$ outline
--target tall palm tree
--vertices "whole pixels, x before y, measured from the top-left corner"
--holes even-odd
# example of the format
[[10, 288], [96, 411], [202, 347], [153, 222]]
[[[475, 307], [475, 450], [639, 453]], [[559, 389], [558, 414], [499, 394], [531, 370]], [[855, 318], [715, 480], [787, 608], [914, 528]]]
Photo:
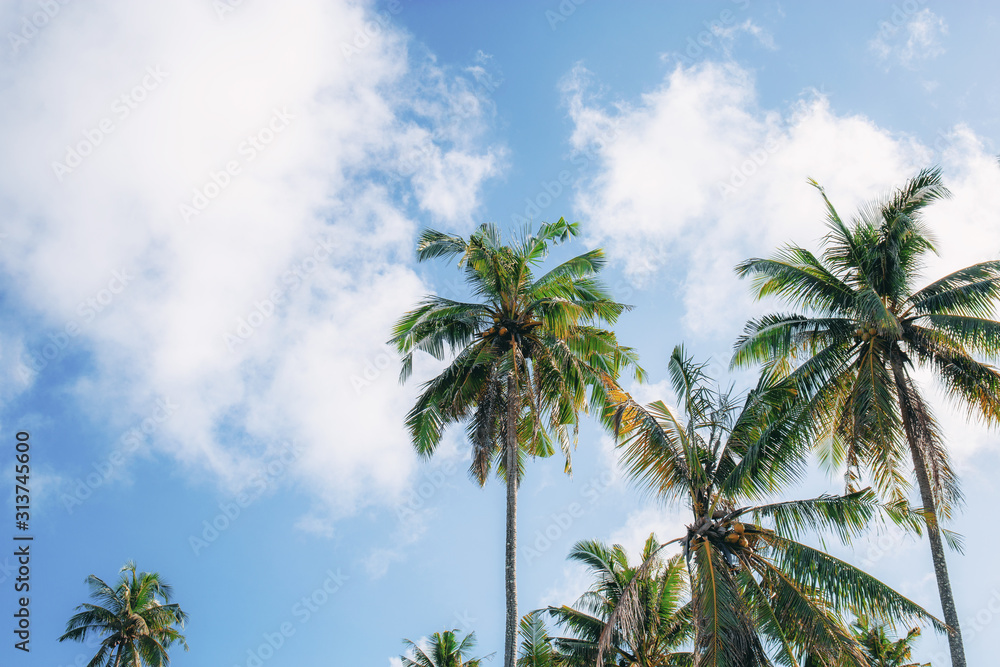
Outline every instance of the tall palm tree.
[[408, 639], [403, 640], [413, 657], [404, 654], [400, 656], [403, 667], [481, 667], [484, 658], [473, 658], [468, 655], [476, 646], [475, 632], [471, 632], [459, 642], [456, 629], [432, 634], [425, 649]]
[[532, 272], [546, 256], [551, 245], [563, 242], [578, 234], [578, 226], [562, 220], [542, 224], [537, 234], [525, 233], [512, 244], [504, 245], [496, 225], [482, 224], [468, 239], [428, 229], [421, 234], [416, 251], [419, 260], [457, 257], [476, 302], [463, 302], [431, 295], [396, 323], [391, 341], [403, 355], [401, 382], [411, 374], [414, 351], [421, 350], [441, 360], [449, 350], [457, 354], [447, 368], [426, 384], [406, 420], [417, 453], [432, 456], [447, 424], [464, 421], [473, 452], [470, 474], [481, 485], [486, 483], [493, 463], [506, 482], [507, 496], [505, 578], [506, 588], [505, 667], [515, 667], [518, 619], [516, 597], [516, 492], [526, 456], [547, 456], [554, 453], [553, 436], [566, 456], [566, 471], [570, 470], [570, 452], [581, 412], [592, 408], [603, 415], [609, 388], [615, 386], [620, 369], [631, 367], [642, 377], [633, 351], [619, 345], [613, 333], [600, 327], [613, 323], [627, 307], [612, 300], [597, 276], [604, 264], [603, 251], [595, 249], [565, 261], [536, 279]]
[[[807, 433], [793, 403], [794, 385], [765, 376], [742, 400], [715, 385], [680, 347], [674, 349], [669, 364], [669, 378], [682, 410], [677, 412], [660, 401], [643, 406], [622, 394], [615, 415], [623, 447], [622, 462], [633, 478], [667, 500], [682, 500], [693, 512], [685, 534], [664, 544], [681, 544], [690, 582], [694, 628], [694, 667], [753, 667], [777, 663], [799, 665], [796, 657], [810, 651], [826, 666], [866, 665], [862, 650], [842, 620], [843, 613], [866, 613], [889, 623], [918, 618], [939, 624], [925, 610], [854, 566], [797, 540], [803, 531], [832, 531], [845, 541], [865, 530], [873, 520], [887, 516], [911, 528], [918, 520], [902, 507], [882, 505], [869, 489], [838, 496], [826, 495], [806, 500], [767, 502], [776, 492], [802, 474]], [[641, 618], [637, 585], [629, 585], [607, 626], [629, 630]], [[602, 652], [611, 646], [611, 631], [606, 629], [601, 639]]]
[[556, 646], [567, 659], [567, 664], [581, 667], [595, 664], [599, 641], [617, 607], [631, 584], [636, 587], [635, 596], [638, 616], [625, 633], [622, 628], [612, 628], [609, 649], [604, 655], [603, 665], [627, 667], [649, 667], [686, 666], [691, 664], [691, 652], [678, 649], [692, 637], [691, 606], [684, 601], [687, 596], [687, 584], [683, 559], [675, 557], [662, 564], [657, 557], [660, 546], [652, 534], [645, 543], [640, 564], [630, 565], [622, 545], [608, 546], [598, 541], [582, 541], [574, 545], [568, 559], [587, 565], [595, 582], [590, 590], [582, 595], [574, 606], [550, 607], [546, 610], [558, 625], [570, 631], [573, 636], [555, 639]]
[[103, 637], [99, 650], [87, 667], [165, 667], [170, 664], [168, 650], [175, 642], [188, 649], [185, 638], [174, 625], [183, 627], [188, 617], [176, 603], [170, 603], [172, 588], [163, 581], [158, 573], [137, 572], [135, 564], [130, 561], [121, 568], [118, 585], [113, 588], [95, 575], [90, 575], [87, 579], [95, 604], [85, 603], [76, 608], [82, 610], [69, 619], [65, 632], [58, 640], [85, 641], [92, 633]]
[[810, 418], [833, 446], [826, 451], [832, 466], [847, 465], [849, 488], [866, 469], [882, 492], [897, 499], [905, 496], [909, 458], [918, 485], [945, 622], [950, 626], [949, 640], [953, 667], [966, 667], [960, 627], [949, 578], [939, 523], [962, 498], [938, 426], [912, 374], [917, 367], [933, 371], [951, 397], [991, 425], [1000, 424], [1000, 373], [974, 356], [993, 358], [1000, 352], [1000, 324], [993, 319], [1000, 294], [1000, 261], [987, 261], [958, 270], [922, 288], [915, 289], [924, 256], [936, 248], [922, 221], [922, 211], [931, 203], [949, 195], [937, 168], [924, 170], [889, 196], [864, 206], [850, 224], [844, 222], [817, 183], [827, 207], [827, 232], [820, 257], [796, 245], [787, 245], [771, 259], [754, 258], [741, 263], [736, 270], [741, 277], [753, 276], [753, 291], [758, 298], [776, 294], [806, 314], [774, 314], [750, 321], [735, 347], [734, 367], [762, 362], [774, 372], [788, 372], [795, 381]]

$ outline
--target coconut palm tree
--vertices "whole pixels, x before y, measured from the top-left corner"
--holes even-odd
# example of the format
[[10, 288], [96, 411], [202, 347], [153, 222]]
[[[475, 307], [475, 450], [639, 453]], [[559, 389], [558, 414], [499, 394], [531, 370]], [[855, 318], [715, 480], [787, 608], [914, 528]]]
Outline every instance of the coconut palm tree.
[[850, 224], [845, 223], [816, 182], [827, 208], [828, 231], [820, 256], [793, 244], [784, 247], [771, 259], [749, 259], [735, 269], [741, 277], [753, 276], [753, 291], [759, 299], [773, 294], [804, 310], [805, 314], [774, 314], [750, 321], [736, 345], [733, 366], [762, 362], [772, 372], [789, 373], [807, 407], [807, 417], [818, 426], [822, 441], [833, 444], [824, 451], [831, 467], [846, 465], [849, 489], [866, 470], [882, 493], [898, 499], [906, 496], [910, 464], [919, 490], [944, 617], [951, 629], [949, 640], [953, 667], [966, 667], [960, 627], [950, 583], [939, 524], [962, 499], [937, 423], [912, 373], [919, 367], [933, 372], [954, 400], [991, 425], [1000, 424], [1000, 372], [975, 357], [995, 358], [1000, 350], [1000, 324], [993, 319], [1000, 294], [1000, 261], [987, 261], [958, 270], [920, 289], [915, 289], [924, 256], [936, 249], [921, 219], [924, 208], [949, 194], [937, 169], [925, 169], [889, 196], [864, 206]]
[[[622, 442], [622, 463], [633, 478], [666, 500], [681, 500], [693, 514], [685, 534], [664, 544], [679, 544], [689, 574], [694, 628], [693, 663], [697, 667], [752, 667], [777, 663], [799, 665], [797, 657], [808, 651], [826, 666], [866, 665], [863, 650], [842, 620], [844, 612], [862, 612], [887, 622], [921, 619], [943, 626], [918, 605], [846, 562], [798, 540], [805, 531], [831, 531], [845, 541], [865, 530], [873, 520], [888, 518], [912, 528], [919, 520], [900, 506], [882, 505], [870, 489], [797, 501], [770, 501], [776, 492], [802, 474], [808, 433], [793, 401], [794, 385], [766, 376], [742, 399], [715, 386], [699, 366], [678, 346], [669, 359], [669, 379], [682, 410], [676, 411], [660, 401], [643, 406], [622, 393], [614, 416]], [[630, 584], [609, 620], [599, 648], [608, 650], [615, 627], [626, 633], [642, 617], [637, 586]]]
[[408, 639], [404, 639], [404, 644], [409, 647], [408, 653], [412, 654], [412, 658], [405, 654], [400, 656], [403, 667], [481, 667], [484, 658], [473, 658], [468, 655], [476, 646], [475, 632], [471, 632], [460, 642], [457, 636], [459, 630], [455, 629], [433, 634], [424, 648]]
[[547, 456], [554, 453], [554, 438], [566, 456], [566, 471], [570, 471], [570, 455], [582, 410], [594, 409], [603, 415], [609, 388], [614, 387], [620, 370], [629, 366], [642, 377], [633, 351], [619, 345], [613, 333], [600, 327], [613, 323], [627, 307], [612, 300], [597, 276], [604, 264], [603, 251], [595, 249], [565, 261], [538, 278], [532, 274], [553, 246], [578, 234], [577, 223], [543, 223], [536, 235], [525, 232], [511, 245], [504, 245], [496, 225], [482, 224], [468, 239], [428, 229], [421, 234], [416, 251], [419, 260], [457, 257], [475, 301], [464, 302], [431, 295], [396, 323], [391, 341], [403, 355], [401, 381], [411, 375], [414, 351], [424, 351], [441, 360], [449, 350], [456, 353], [448, 368], [426, 383], [406, 421], [416, 452], [429, 458], [434, 452], [448, 423], [464, 422], [472, 450], [471, 477], [484, 485], [494, 463], [507, 488], [505, 580], [506, 592], [505, 667], [515, 667], [518, 620], [516, 597], [516, 492], [526, 456]]
[[621, 628], [611, 628], [609, 648], [603, 655], [605, 666], [646, 667], [686, 666], [691, 664], [691, 652], [679, 650], [692, 637], [691, 606], [686, 601], [687, 585], [684, 562], [679, 556], [662, 563], [659, 558], [660, 545], [651, 534], [642, 551], [640, 564], [630, 565], [622, 545], [608, 546], [598, 541], [581, 541], [574, 546], [568, 558], [587, 566], [594, 581], [590, 590], [582, 595], [574, 606], [548, 607], [546, 611], [558, 625], [570, 632], [572, 636], [555, 639], [555, 644], [570, 666], [594, 665], [601, 636], [630, 584], [637, 587], [635, 593], [638, 616], [626, 632]]
[[122, 567], [118, 584], [113, 588], [95, 575], [90, 575], [86, 580], [91, 590], [90, 596], [96, 604], [85, 603], [76, 608], [82, 610], [69, 619], [65, 632], [58, 640], [84, 641], [93, 634], [103, 637], [98, 651], [87, 667], [164, 667], [170, 664], [168, 650], [175, 642], [188, 649], [185, 638], [175, 626], [183, 627], [188, 617], [176, 603], [170, 603], [172, 588], [163, 581], [158, 573], [137, 572], [135, 564], [130, 561]]

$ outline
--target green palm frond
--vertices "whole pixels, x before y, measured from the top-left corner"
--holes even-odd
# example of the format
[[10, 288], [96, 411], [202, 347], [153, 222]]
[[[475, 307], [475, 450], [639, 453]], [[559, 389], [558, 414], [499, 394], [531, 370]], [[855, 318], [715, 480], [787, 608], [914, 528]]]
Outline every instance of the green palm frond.
[[560, 655], [548, 633], [539, 610], [523, 616], [520, 623], [521, 646], [517, 663], [518, 667], [559, 667], [566, 664], [564, 657]]
[[423, 647], [408, 639], [403, 640], [408, 654], [400, 655], [400, 661], [404, 667], [479, 667], [485, 658], [472, 658], [470, 654], [476, 646], [475, 632], [471, 632], [460, 641], [457, 635], [458, 629], [434, 633]]
[[776, 566], [798, 582], [824, 591], [826, 599], [840, 612], [864, 610], [871, 615], [891, 623], [902, 623], [915, 619], [930, 623], [942, 633], [947, 630], [947, 626], [920, 606], [895, 591], [884, 583], [846, 562], [817, 549], [777, 535], [769, 535], [766, 540], [775, 553], [773, 559]]
[[958, 270], [942, 278], [915, 292], [905, 300], [913, 312], [920, 315], [937, 314], [956, 314], [984, 318], [988, 318], [993, 314], [995, 305], [1000, 296], [1000, 261], [995, 260], [980, 263]]
[[797, 537], [807, 532], [814, 533], [833, 532], [845, 543], [862, 534], [882, 509], [882, 505], [870, 488], [845, 495], [822, 495], [813, 499], [779, 502], [766, 505], [744, 508], [731, 516], [737, 518], [745, 514], [752, 514], [755, 523], [760, 524], [764, 518], [773, 521], [775, 533], [791, 537]]
[[85, 603], [77, 607], [80, 611], [68, 620], [66, 631], [58, 640], [84, 641], [92, 635], [104, 637], [98, 651], [87, 667], [108, 667], [118, 661], [122, 664], [146, 665], [150, 667], [165, 667], [169, 665], [169, 650], [175, 643], [189, 649], [185, 638], [176, 627], [183, 628], [188, 618], [176, 603], [169, 603], [173, 589], [156, 573], [138, 572], [134, 562], [129, 562], [121, 569], [118, 585], [113, 588], [93, 574], [86, 580], [91, 590], [91, 596], [98, 604]]
[[555, 643], [567, 663], [573, 665], [604, 665], [633, 664], [639, 667], [652, 667], [660, 665], [690, 665], [690, 653], [681, 649], [691, 636], [691, 607], [683, 601], [687, 591], [683, 561], [678, 557], [664, 560], [660, 554], [663, 547], [651, 535], [645, 543], [638, 566], [630, 564], [623, 548], [619, 545], [608, 546], [598, 541], [582, 541], [574, 546], [569, 558], [588, 567], [593, 581], [592, 587], [577, 600], [574, 606], [550, 607], [544, 611], [571, 636], [556, 638]]

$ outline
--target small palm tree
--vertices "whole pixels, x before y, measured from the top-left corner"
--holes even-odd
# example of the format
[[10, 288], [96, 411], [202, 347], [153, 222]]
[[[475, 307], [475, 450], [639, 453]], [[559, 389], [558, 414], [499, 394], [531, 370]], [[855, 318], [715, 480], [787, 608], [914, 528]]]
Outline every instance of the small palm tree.
[[475, 632], [471, 632], [459, 642], [456, 629], [433, 634], [424, 648], [408, 639], [404, 639], [404, 644], [409, 647], [408, 653], [412, 654], [412, 658], [405, 654], [400, 657], [403, 667], [480, 667], [484, 658], [473, 658], [468, 655], [476, 646]]
[[910, 629], [904, 637], [894, 640], [889, 638], [885, 625], [873, 625], [866, 617], [860, 617], [852, 626], [855, 636], [864, 648], [869, 658], [871, 667], [931, 667], [931, 663], [920, 663], [912, 662], [912, 645], [920, 635], [920, 629], [916, 627]]
[[683, 601], [687, 596], [687, 584], [683, 558], [675, 557], [662, 564], [657, 556], [661, 546], [651, 534], [642, 551], [640, 564], [630, 565], [622, 545], [608, 546], [598, 541], [582, 541], [574, 545], [568, 559], [587, 565], [595, 583], [573, 606], [551, 607], [546, 610], [558, 625], [570, 631], [573, 636], [555, 639], [555, 644], [570, 665], [594, 665], [600, 639], [630, 586], [635, 587], [635, 598], [638, 615], [627, 628], [611, 628], [610, 649], [604, 654], [604, 664], [640, 667], [658, 667], [691, 665], [691, 652], [678, 649], [692, 637], [691, 606]]
[[[669, 365], [670, 382], [683, 411], [677, 412], [660, 401], [644, 406], [621, 394], [615, 416], [623, 447], [622, 462], [632, 476], [665, 499], [682, 500], [693, 512], [686, 534], [665, 544], [680, 543], [690, 579], [694, 633], [694, 667], [756, 667], [773, 663], [798, 664], [796, 657], [810, 651], [825, 665], [866, 665], [863, 650], [841, 619], [843, 613], [861, 611], [888, 622], [923, 618], [943, 628], [929, 613], [873, 577], [823, 551], [797, 541], [803, 531], [828, 530], [847, 540], [865, 530], [884, 511], [897, 522], [913, 528], [919, 520], [901, 507], [881, 505], [871, 490], [795, 501], [763, 502], [804, 471], [803, 450], [808, 433], [793, 401], [794, 385], [765, 376], [743, 400], [718, 388], [680, 347], [674, 349]], [[637, 576], [622, 596], [601, 638], [600, 651], [610, 650], [615, 630], [633, 628], [642, 616]]]
[[175, 642], [188, 649], [185, 638], [174, 625], [183, 627], [188, 617], [176, 604], [170, 602], [172, 588], [163, 581], [158, 573], [137, 572], [134, 562], [127, 562], [120, 571], [121, 575], [117, 586], [113, 588], [95, 575], [91, 575], [86, 579], [96, 604], [85, 603], [76, 608], [81, 610], [68, 621], [66, 631], [58, 640], [84, 641], [92, 634], [103, 637], [99, 650], [87, 667], [164, 667], [170, 664], [168, 650]]
[[805, 310], [807, 314], [774, 314], [750, 321], [736, 347], [733, 364], [738, 367], [762, 361], [772, 372], [788, 372], [796, 384], [800, 399], [808, 405], [807, 417], [819, 426], [821, 440], [835, 444], [826, 452], [832, 467], [846, 464], [850, 489], [863, 469], [868, 471], [883, 493], [897, 499], [905, 497], [908, 470], [912, 468], [920, 494], [944, 618], [951, 629], [949, 639], [953, 667], [966, 667], [959, 620], [950, 584], [939, 523], [962, 498], [936, 421], [912, 374], [917, 367], [931, 370], [943, 383], [949, 396], [989, 424], [1000, 424], [1000, 372], [974, 357], [1000, 357], [1000, 324], [993, 319], [1000, 296], [1000, 261], [988, 261], [956, 271], [918, 290], [916, 284], [924, 255], [936, 250], [920, 216], [929, 204], [949, 195], [938, 169], [925, 169], [887, 198], [867, 204], [849, 226], [843, 221], [817, 183], [827, 207], [828, 231], [821, 256], [795, 245], [787, 245], [771, 259], [750, 259], [737, 266], [739, 276], [753, 276], [756, 297], [776, 295]]
[[534, 611], [524, 616], [520, 621], [521, 647], [516, 667], [568, 667], [571, 663], [555, 648], [553, 640], [548, 633], [539, 611]]
[[605, 262], [600, 248], [567, 260], [536, 279], [533, 274], [552, 246], [578, 234], [578, 226], [562, 220], [542, 224], [536, 236], [527, 232], [512, 245], [503, 245], [497, 226], [484, 223], [468, 240], [432, 230], [422, 232], [417, 247], [418, 260], [456, 257], [477, 302], [463, 302], [431, 295], [396, 323], [391, 341], [403, 355], [401, 381], [410, 376], [414, 351], [424, 351], [441, 360], [451, 350], [457, 354], [448, 367], [425, 385], [406, 422], [417, 453], [430, 457], [434, 452], [448, 423], [465, 422], [473, 452], [470, 474], [480, 485], [485, 484], [494, 463], [507, 486], [505, 577], [506, 590], [505, 667], [515, 667], [518, 623], [516, 592], [516, 532], [517, 488], [526, 456], [547, 456], [554, 453], [553, 438], [566, 456], [566, 471], [570, 471], [570, 454], [579, 424], [579, 413], [594, 409], [603, 416], [609, 389], [615, 387], [620, 369], [630, 366], [641, 376], [633, 351], [619, 345], [613, 333], [600, 327], [613, 323], [627, 307], [612, 300], [597, 276]]

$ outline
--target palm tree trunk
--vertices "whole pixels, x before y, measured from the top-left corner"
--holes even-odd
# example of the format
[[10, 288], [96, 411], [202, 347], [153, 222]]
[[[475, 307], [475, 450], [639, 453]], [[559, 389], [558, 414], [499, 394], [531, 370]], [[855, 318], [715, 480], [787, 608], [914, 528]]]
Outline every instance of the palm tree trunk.
[[508, 377], [507, 398], [507, 422], [505, 432], [506, 481], [507, 485], [505, 572], [506, 614], [506, 621], [504, 663], [504, 667], [515, 667], [516, 659], [516, 647], [518, 623], [516, 591], [516, 512], [518, 467], [517, 446], [517, 434], [518, 394], [515, 373], [511, 372]]
[[952, 630], [948, 635], [952, 667], [967, 667], [960, 626], [949, 577], [943, 544], [936, 514], [936, 505], [922, 452], [914, 432], [913, 416], [904, 397], [908, 387], [901, 360], [894, 358], [891, 364], [901, 411], [902, 422], [913, 462], [922, 502], [931, 550], [932, 560], [945, 622]]

